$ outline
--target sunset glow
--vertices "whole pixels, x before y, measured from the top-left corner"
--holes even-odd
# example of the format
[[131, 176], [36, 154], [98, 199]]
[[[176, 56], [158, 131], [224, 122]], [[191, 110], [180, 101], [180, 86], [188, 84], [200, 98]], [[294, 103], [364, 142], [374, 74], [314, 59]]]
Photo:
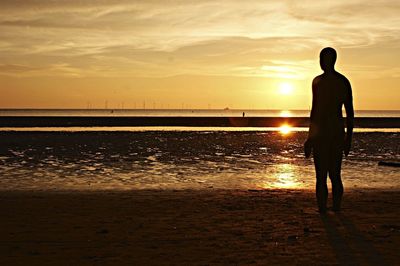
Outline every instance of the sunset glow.
[[292, 93], [294, 89], [292, 84], [288, 83], [284, 82], [286, 83], [280, 83], [279, 86], [279, 93], [284, 95], [288, 95]]
[[313, 78], [322, 72], [319, 65], [319, 52], [323, 47], [332, 46], [338, 51], [337, 69], [352, 81], [356, 109], [400, 109], [400, 69], [398, 65], [400, 58], [400, 2], [392, 0], [365, 3], [357, 0], [325, 2], [305, 1], [251, 1], [244, 4], [239, 1], [139, 1], [56, 1], [44, 0], [39, 2], [23, 1], [0, 1], [0, 96], [0, 108], [117, 108], [123, 106], [127, 108], [188, 108], [307, 109], [311, 102], [311, 83]]

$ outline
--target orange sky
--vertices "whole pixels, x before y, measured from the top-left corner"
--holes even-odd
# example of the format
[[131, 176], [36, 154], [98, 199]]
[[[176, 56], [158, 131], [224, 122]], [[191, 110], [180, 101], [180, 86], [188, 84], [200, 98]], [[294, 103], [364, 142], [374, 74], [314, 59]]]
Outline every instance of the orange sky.
[[[326, 46], [332, 46], [338, 50], [337, 69], [349, 78], [353, 86], [356, 109], [400, 109], [400, 65], [400, 2], [396, 1], [290, 1], [163, 1], [159, 0], [141, 1], [84, 1], [80, 0], [60, 1], [24, 1], [6, 0], [0, 3], [0, 108], [85, 108], [89, 105], [93, 108], [104, 108], [106, 100], [109, 108], [142, 108], [145, 101], [148, 108], [209, 108], [308, 109], [311, 103], [311, 82], [313, 77], [321, 73], [318, 62], [319, 51]], [[293, 88], [289, 94], [282, 94], [280, 89], [283, 85]]]

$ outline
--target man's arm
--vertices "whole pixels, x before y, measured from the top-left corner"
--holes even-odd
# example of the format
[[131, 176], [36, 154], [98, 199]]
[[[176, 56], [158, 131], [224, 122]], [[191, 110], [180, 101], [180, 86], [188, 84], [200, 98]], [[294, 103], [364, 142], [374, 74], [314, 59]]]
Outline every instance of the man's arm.
[[316, 133], [315, 123], [316, 113], [315, 115], [316, 107], [316, 81], [314, 78], [312, 85], [312, 106], [310, 116], [310, 121], [309, 130], [308, 139], [311, 140], [315, 137]]
[[345, 140], [344, 153], [346, 157], [349, 154], [351, 146], [353, 132], [354, 122], [354, 112], [353, 103], [352, 90], [350, 82], [346, 79], [346, 95], [344, 104], [346, 113], [346, 136]]

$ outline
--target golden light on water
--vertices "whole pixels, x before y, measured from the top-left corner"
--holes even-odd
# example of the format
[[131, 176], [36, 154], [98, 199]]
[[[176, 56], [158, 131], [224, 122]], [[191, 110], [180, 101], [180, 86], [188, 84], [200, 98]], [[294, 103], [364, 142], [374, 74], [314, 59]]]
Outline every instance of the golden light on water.
[[304, 184], [298, 178], [299, 173], [296, 171], [296, 167], [291, 164], [284, 163], [276, 165], [269, 174], [273, 173], [272, 174], [273, 179], [269, 182], [265, 182], [261, 184], [262, 187], [267, 188], [291, 188], [291, 189], [304, 187]]
[[299, 187], [299, 184], [292, 173], [279, 173], [276, 178], [277, 178], [276, 185], [281, 188], [292, 188]]
[[289, 164], [281, 164], [277, 166], [276, 181], [275, 180], [274, 185], [275, 187], [286, 188], [297, 188], [302, 186], [298, 179], [297, 181], [295, 170], [293, 165]]
[[290, 133], [291, 131], [292, 133], [292, 127], [290, 125], [286, 124], [283, 125], [279, 127], [279, 131], [282, 135], [286, 135]]

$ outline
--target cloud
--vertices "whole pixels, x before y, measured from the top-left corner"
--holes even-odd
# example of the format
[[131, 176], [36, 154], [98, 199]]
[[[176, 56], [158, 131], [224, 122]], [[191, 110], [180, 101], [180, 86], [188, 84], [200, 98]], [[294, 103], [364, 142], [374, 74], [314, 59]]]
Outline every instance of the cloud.
[[39, 70], [40, 69], [24, 65], [8, 64], [0, 64], [0, 73], [16, 73], [31, 72], [37, 70]]
[[[379, 44], [382, 50], [390, 40], [395, 47], [399, 47], [400, 4], [395, 1], [383, 1], [367, 3], [357, 0], [328, 2], [302, 1], [250, 1], [245, 4], [241, 1], [163, 1], [159, 0], [141, 1], [90, 1], [84, 0], [54, 1], [0, 1], [0, 57], [4, 66], [25, 66], [31, 70], [12, 71], [11, 67], [5, 72], [21, 75], [40, 75], [42, 69], [47, 69], [42, 74], [94, 76], [136, 76], [155, 77], [188, 74], [213, 75], [260, 76], [306, 78], [301, 72], [316, 70], [306, 63], [317, 59], [318, 49], [330, 45], [342, 49], [370, 49]], [[389, 73], [389, 68], [382, 64], [379, 69], [382, 73]], [[374, 62], [364, 62], [370, 65]]]
[[45, 76], [72, 77], [81, 77], [84, 72], [79, 68], [75, 68], [69, 64], [62, 63], [56, 64], [43, 65], [39, 67], [34, 67], [25, 65], [9, 64], [0, 64], [0, 73], [1, 75], [26, 77]]

